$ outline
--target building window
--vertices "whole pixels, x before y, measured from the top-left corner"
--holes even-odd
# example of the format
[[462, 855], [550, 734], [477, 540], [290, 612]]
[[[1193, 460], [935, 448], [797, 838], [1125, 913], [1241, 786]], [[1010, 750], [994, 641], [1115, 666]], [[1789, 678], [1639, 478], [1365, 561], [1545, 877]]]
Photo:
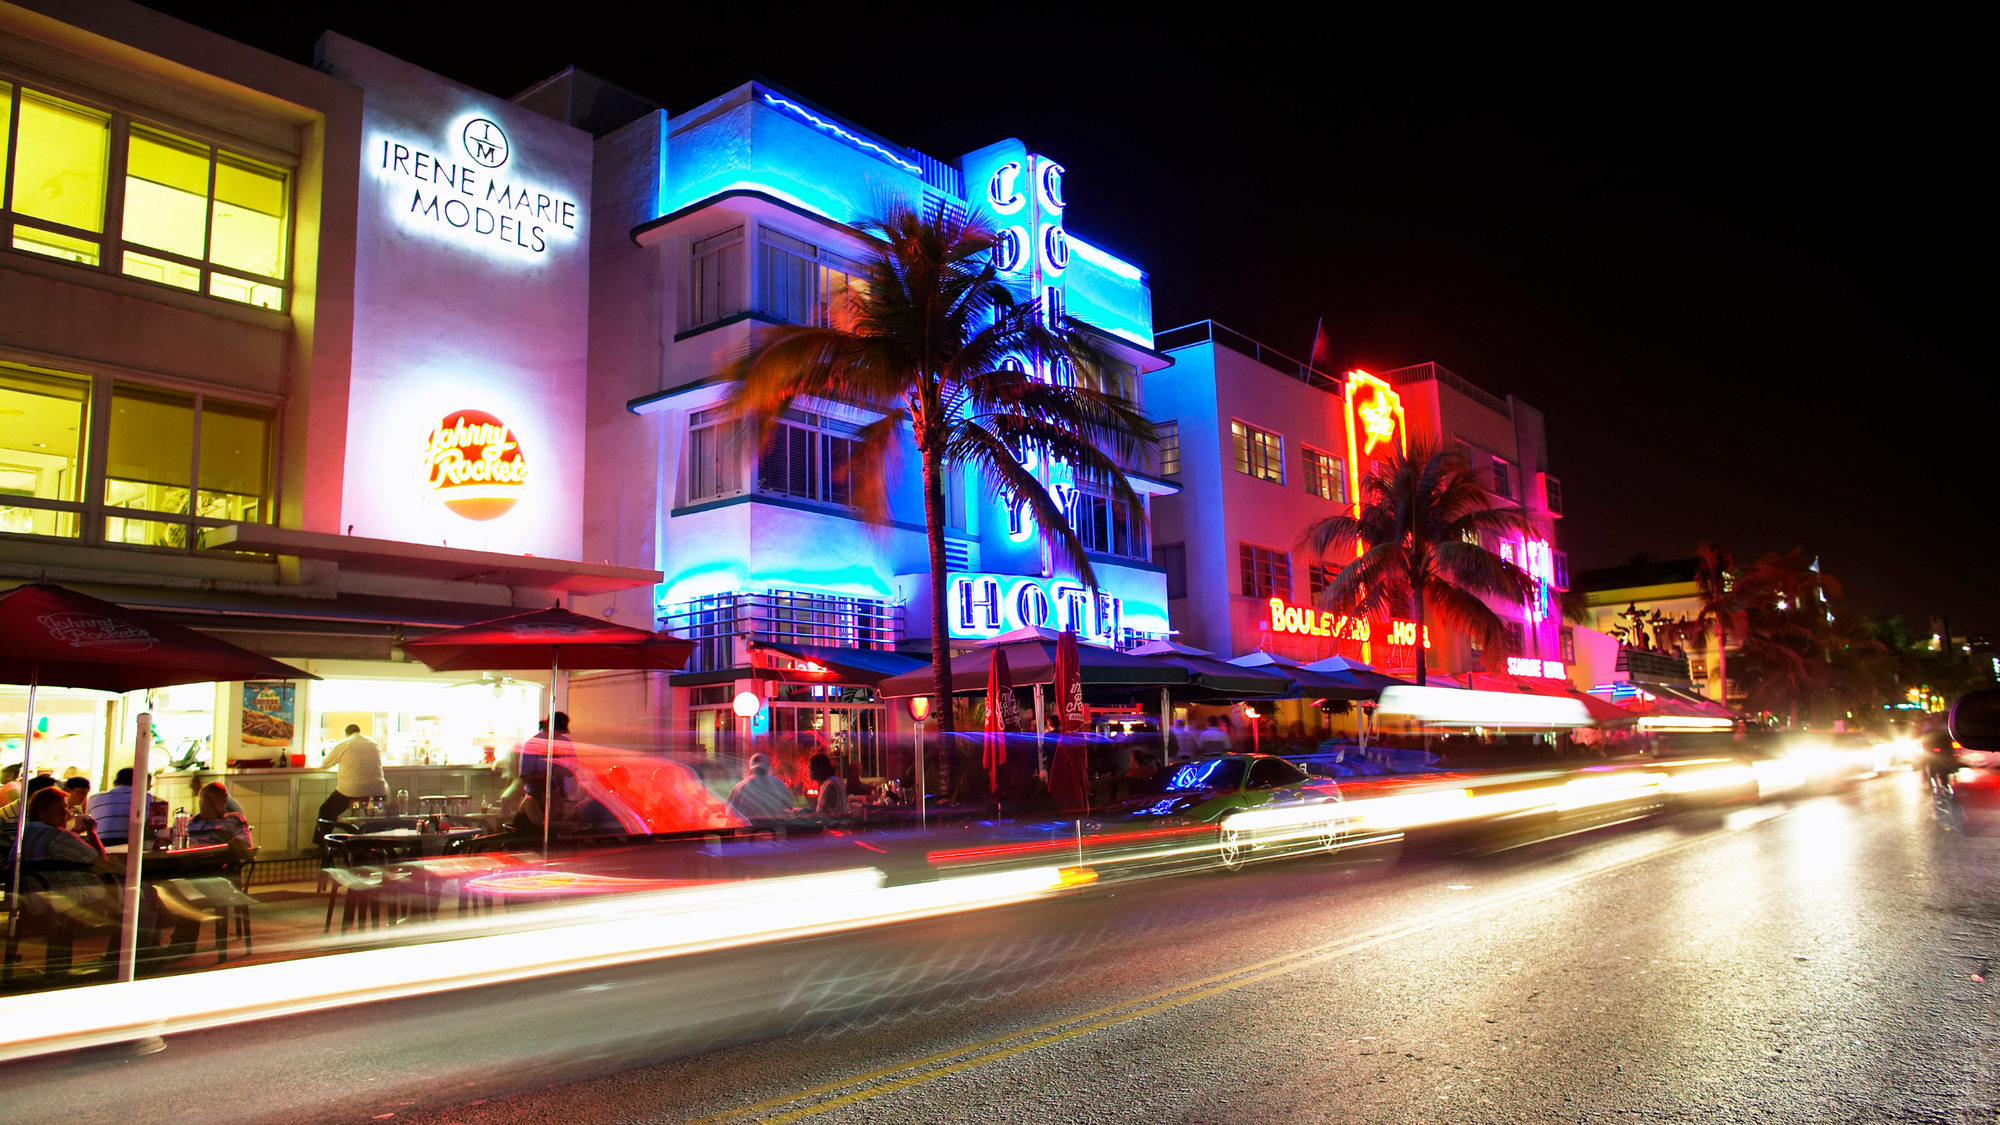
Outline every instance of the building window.
[[1552, 572], [1551, 586], [1560, 590], [1569, 590], [1569, 573], [1566, 552], [1556, 550], [1551, 552]]
[[1243, 542], [1240, 546], [1240, 560], [1243, 595], [1257, 598], [1279, 597], [1289, 600], [1292, 591], [1288, 553]]
[[743, 230], [741, 226], [693, 243], [690, 284], [692, 296], [690, 327], [697, 327], [743, 311], [740, 298], [743, 263]]
[[1159, 437], [1158, 449], [1160, 472], [1164, 476], [1178, 475], [1181, 470], [1180, 444], [1177, 421], [1157, 423], [1157, 430]]
[[1079, 488], [1072, 493], [1070, 516], [1072, 525], [1087, 551], [1143, 560], [1148, 554], [1146, 537], [1143, 526], [1143, 510], [1128, 504], [1125, 500]]
[[[7, 421], [0, 429], [0, 531], [68, 538], [79, 535], [78, 513], [82, 510], [86, 440], [91, 385], [88, 379], [10, 365], [0, 365], [0, 413]], [[17, 502], [17, 498], [64, 506], [57, 508]]]
[[1509, 655], [1523, 652], [1523, 630], [1521, 622], [1513, 620], [1503, 620]]
[[1283, 441], [1282, 436], [1233, 421], [1231, 425], [1233, 440], [1236, 471], [1279, 484], [1284, 484], [1283, 453]]
[[1078, 383], [1086, 388], [1135, 406], [1141, 402], [1141, 376], [1135, 365], [1107, 357], [1103, 363], [1086, 363], [1080, 366], [1076, 374]]
[[1321, 563], [1308, 565], [1309, 598], [1316, 604], [1320, 595], [1332, 582], [1334, 578], [1340, 571], [1342, 567]]
[[1546, 508], [1552, 514], [1559, 516], [1563, 515], [1563, 502], [1561, 482], [1553, 476], [1545, 476], [1545, 490]]
[[1154, 548], [1154, 559], [1164, 570], [1166, 595], [1169, 599], [1184, 598], [1188, 596], [1185, 543], [1160, 544]]
[[687, 499], [689, 503], [738, 495], [742, 492], [742, 458], [741, 425], [722, 408], [695, 412], [690, 415], [688, 435]]
[[[180, 550], [201, 548], [204, 529], [272, 520], [275, 451], [272, 411], [251, 404], [126, 382], [96, 382], [86, 377], [0, 363], [0, 496], [0, 531]], [[89, 480], [87, 450], [93, 439], [106, 442], [103, 476]]]
[[1575, 634], [1573, 628], [1566, 628], [1561, 629], [1560, 636], [1560, 658], [1567, 665], [1574, 665], [1576, 661], [1576, 655]]
[[1310, 494], [1328, 499], [1341, 500], [1346, 499], [1345, 462], [1330, 454], [1309, 448], [1304, 448], [1305, 487]]
[[1502, 499], [1514, 499], [1515, 495], [1512, 467], [1502, 459], [1495, 457], [1492, 461], [1492, 490], [1495, 497]]
[[839, 505], [851, 504], [850, 469], [852, 456], [859, 443], [852, 428], [817, 415], [786, 410], [783, 421], [773, 427], [759, 455], [757, 485], [759, 492]]
[[758, 309], [790, 323], [821, 327], [845, 327], [852, 319], [852, 295], [866, 283], [862, 266], [830, 251], [767, 228], [761, 231], [758, 291]]
[[[288, 170], [40, 92], [0, 84], [0, 106], [17, 111], [18, 129], [0, 122], [0, 174], [11, 168], [11, 193], [6, 201], [13, 248], [258, 307], [281, 310], [287, 306], [286, 276], [290, 205]], [[123, 204], [117, 216], [106, 214], [110, 183], [121, 183]], [[124, 137], [123, 152], [112, 141]]]

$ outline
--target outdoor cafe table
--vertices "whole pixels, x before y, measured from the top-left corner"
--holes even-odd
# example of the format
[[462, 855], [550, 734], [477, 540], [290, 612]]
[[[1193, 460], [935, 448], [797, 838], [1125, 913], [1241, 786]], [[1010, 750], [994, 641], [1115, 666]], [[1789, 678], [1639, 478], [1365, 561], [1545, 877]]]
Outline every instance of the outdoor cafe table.
[[345, 851], [380, 851], [384, 853], [411, 854], [440, 851], [450, 842], [470, 838], [480, 834], [481, 828], [463, 827], [436, 832], [424, 832], [411, 828], [399, 828], [347, 836], [338, 845]]
[[[222, 843], [163, 849], [147, 849], [144, 853], [142, 875], [147, 878], [175, 878], [223, 871], [229, 867], [233, 859], [230, 844]], [[120, 861], [121, 869], [116, 874], [123, 877], [122, 863], [128, 852], [127, 844], [115, 844], [104, 847], [107, 859]]]

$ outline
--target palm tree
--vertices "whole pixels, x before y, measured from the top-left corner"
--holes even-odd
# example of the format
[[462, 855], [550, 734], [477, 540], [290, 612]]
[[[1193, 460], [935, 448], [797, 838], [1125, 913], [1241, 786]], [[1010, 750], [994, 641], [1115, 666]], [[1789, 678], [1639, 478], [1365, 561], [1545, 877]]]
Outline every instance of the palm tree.
[[[1364, 485], [1359, 514], [1340, 514], [1309, 525], [1301, 541], [1323, 559], [1341, 558], [1359, 548], [1361, 554], [1345, 565], [1321, 593], [1319, 606], [1361, 617], [1378, 618], [1396, 612], [1409, 612], [1422, 634], [1427, 615], [1475, 640], [1488, 654], [1504, 655], [1510, 644], [1503, 620], [1481, 598], [1488, 595], [1521, 604], [1531, 596], [1534, 582], [1525, 571], [1483, 546], [1488, 535], [1533, 534], [1533, 526], [1517, 513], [1496, 508], [1465, 458], [1449, 446], [1420, 445], [1379, 464]], [[1423, 645], [1416, 645], [1416, 683], [1425, 685], [1427, 674]]]
[[1826, 599], [1840, 595], [1839, 583], [1799, 548], [1783, 554], [1768, 552], [1745, 571], [1736, 585], [1743, 599], [1746, 619], [1742, 654], [1750, 666], [1748, 702], [1762, 710], [1775, 711], [1777, 704], [1788, 707], [1787, 727], [1797, 728], [1801, 702], [1809, 705], [1829, 687], [1832, 618]]
[[[1157, 440], [1156, 429], [1135, 404], [1089, 377], [1106, 359], [1086, 335], [1067, 323], [1051, 323], [1039, 299], [1025, 299], [999, 278], [990, 256], [997, 237], [984, 222], [942, 212], [924, 216], [900, 203], [854, 225], [878, 245], [831, 327], [790, 326], [765, 329], [728, 372], [738, 381], [729, 402], [759, 449], [784, 411], [801, 399], [839, 403], [881, 415], [864, 429], [848, 469], [850, 495], [866, 519], [888, 522], [889, 457], [906, 426], [919, 453], [930, 566], [933, 706], [941, 731], [952, 731], [946, 580], [944, 483], [952, 469], [976, 468], [994, 490], [1026, 505], [1058, 560], [1071, 564], [1084, 584], [1095, 586], [1094, 572], [1064, 508], [1028, 464], [1068, 466], [1077, 482], [1107, 490], [1136, 514], [1144, 509], [1121, 469]], [[941, 758], [942, 782], [950, 791], [950, 755]]]
[[1712, 633], [1716, 637], [1718, 654], [1715, 668], [1719, 701], [1727, 705], [1727, 649], [1732, 637], [1740, 644], [1744, 641], [1748, 629], [1747, 606], [1737, 587], [1735, 559], [1731, 552], [1711, 542], [1702, 542], [1697, 548], [1695, 579], [1700, 603], [1694, 619], [1677, 630], [1679, 640], [1689, 647], [1705, 646]]

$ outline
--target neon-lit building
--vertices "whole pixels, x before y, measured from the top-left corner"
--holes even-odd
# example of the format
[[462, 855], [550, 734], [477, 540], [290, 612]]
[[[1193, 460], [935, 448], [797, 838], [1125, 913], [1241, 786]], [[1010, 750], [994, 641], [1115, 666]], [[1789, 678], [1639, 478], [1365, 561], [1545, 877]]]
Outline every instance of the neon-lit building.
[[[329, 33], [318, 45], [318, 68], [274, 58], [131, 3], [42, 3], [0, 8], [0, 504], [0, 586], [47, 577], [291, 662], [323, 678], [294, 684], [202, 684], [127, 697], [42, 687], [43, 730], [22, 731], [23, 689], [0, 686], [0, 760], [19, 761], [23, 738], [34, 737], [38, 765], [81, 768], [100, 784], [131, 758], [132, 716], [150, 708], [164, 757], [227, 773], [268, 857], [310, 844], [310, 817], [332, 780], [311, 767], [353, 721], [384, 743], [394, 792], [492, 794], [491, 755], [532, 731], [549, 674], [437, 675], [401, 656], [405, 638], [564, 600], [598, 613], [625, 591], [634, 617], [648, 622], [657, 570], [583, 560], [593, 138], [589, 133]], [[167, 795], [191, 805], [192, 790], [176, 779]]]
[[1414, 440], [1455, 442], [1483, 475], [1498, 504], [1519, 510], [1537, 530], [1531, 537], [1487, 545], [1539, 578], [1537, 597], [1527, 605], [1494, 605], [1517, 639], [1506, 668], [1519, 674], [1563, 678], [1565, 655], [1555, 594], [1567, 585], [1566, 558], [1555, 547], [1561, 487], [1550, 475], [1540, 413], [1516, 400], [1498, 400], [1433, 363], [1386, 372], [1328, 374], [1207, 320], [1160, 333], [1158, 344], [1175, 362], [1145, 377], [1148, 408], [1171, 435], [1161, 474], [1182, 489], [1154, 503], [1155, 555], [1165, 571], [1170, 622], [1181, 642], [1231, 658], [1261, 651], [1306, 662], [1339, 655], [1392, 671], [1414, 668], [1414, 644], [1425, 644], [1429, 668], [1443, 672], [1484, 669], [1486, 661], [1462, 638], [1434, 625], [1420, 632], [1414, 621], [1366, 622], [1316, 609], [1315, 600], [1340, 561], [1311, 557], [1300, 540], [1313, 521], [1353, 508], [1375, 463]]
[[[592, 267], [591, 383], [584, 557], [661, 570], [656, 624], [701, 642], [689, 670], [671, 678], [671, 722], [712, 747], [749, 731], [855, 747], [865, 774], [883, 773], [879, 735], [905, 720], [874, 700], [871, 683], [929, 653], [929, 565], [913, 441], [895, 461], [887, 528], [857, 518], [843, 472], [858, 429], [875, 417], [837, 402], [801, 403], [762, 450], [749, 447], [720, 409], [729, 389], [717, 373], [768, 324], [828, 324], [870, 247], [852, 224], [888, 201], [983, 216], [1001, 231], [1004, 274], [1095, 337], [1114, 359], [1097, 377], [1139, 394], [1142, 376], [1170, 362], [1153, 348], [1147, 275], [1071, 230], [1061, 164], [1010, 139], [946, 161], [906, 148], [775, 87], [751, 82], [680, 115], [652, 110], [598, 140]], [[1136, 512], [1078, 485], [1057, 464], [1038, 469], [1073, 516], [1101, 585], [1095, 594], [1052, 565], [1041, 534], [1019, 505], [963, 474], [947, 482], [951, 636], [963, 645], [1028, 624], [1065, 628], [1114, 645], [1167, 632], [1164, 582]], [[1131, 481], [1144, 494], [1172, 491], [1148, 466], [1133, 466]], [[748, 691], [760, 706], [742, 722], [731, 703]]]

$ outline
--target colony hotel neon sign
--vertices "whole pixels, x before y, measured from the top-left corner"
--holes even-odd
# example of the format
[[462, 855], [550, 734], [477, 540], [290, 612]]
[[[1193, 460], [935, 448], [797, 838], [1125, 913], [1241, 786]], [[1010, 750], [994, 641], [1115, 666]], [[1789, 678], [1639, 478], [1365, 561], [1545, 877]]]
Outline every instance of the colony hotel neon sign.
[[544, 255], [554, 238], [575, 238], [580, 204], [555, 193], [513, 182], [499, 174], [511, 155], [510, 142], [496, 122], [477, 116], [464, 123], [454, 138], [465, 156], [462, 164], [456, 153], [444, 157], [419, 146], [382, 138], [374, 145], [378, 176], [410, 185], [408, 204], [392, 203], [407, 224], [431, 229], [456, 241], [500, 246], [515, 253]]
[[465, 518], [482, 521], [498, 518], [512, 509], [525, 493], [530, 466], [509, 426], [498, 417], [479, 410], [459, 410], [445, 415], [432, 431], [427, 444], [424, 474], [427, 490], [441, 500], [446, 507]]
[[[1274, 597], [1269, 599], [1271, 631], [1368, 643], [1373, 637], [1368, 619], [1287, 604], [1284, 599]], [[1382, 643], [1394, 646], [1414, 646], [1419, 633], [1419, 626], [1413, 621], [1391, 620], [1387, 634], [1382, 639]], [[1430, 649], [1432, 645], [1427, 626], [1421, 629], [1424, 648]]]

